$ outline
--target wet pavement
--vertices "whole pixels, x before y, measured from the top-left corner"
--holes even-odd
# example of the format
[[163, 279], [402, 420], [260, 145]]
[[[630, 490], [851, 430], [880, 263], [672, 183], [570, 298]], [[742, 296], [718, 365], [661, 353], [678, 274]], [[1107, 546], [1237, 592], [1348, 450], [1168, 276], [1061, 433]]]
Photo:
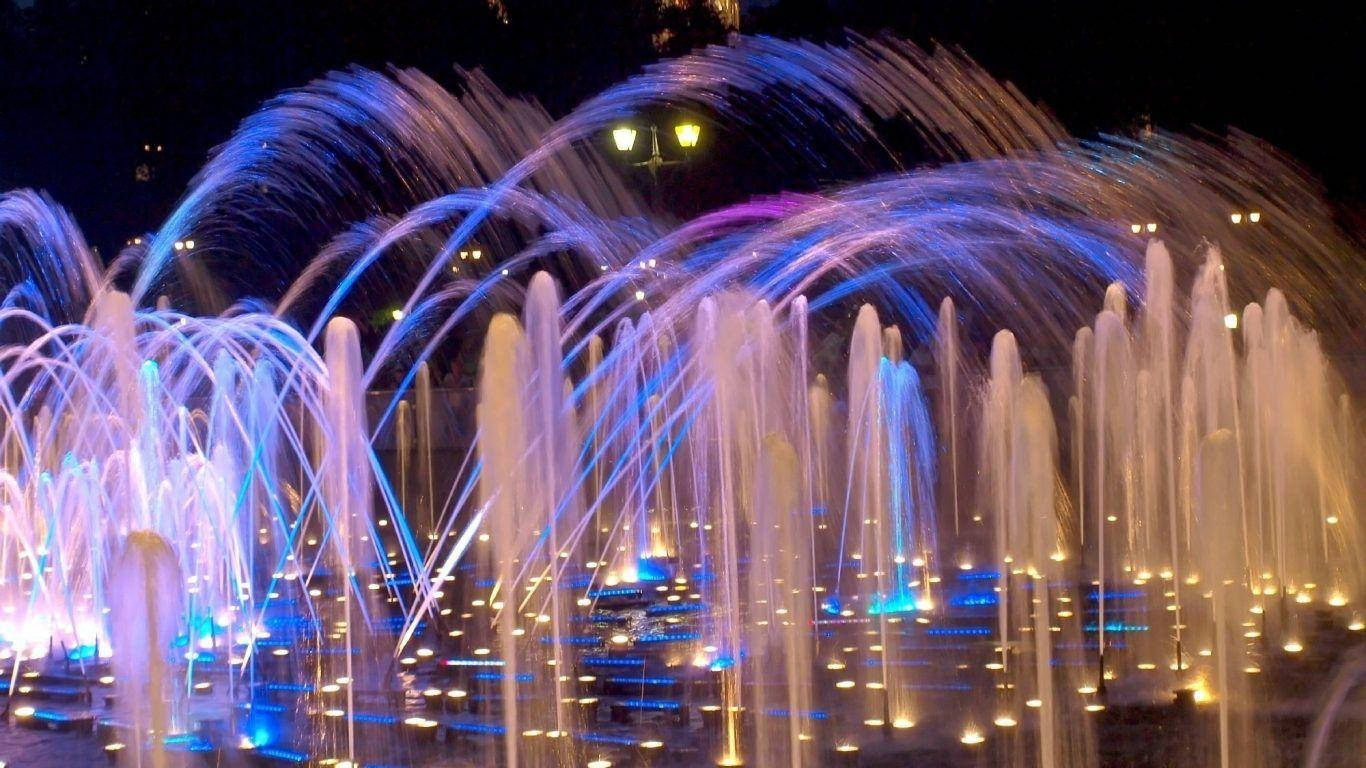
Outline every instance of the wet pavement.
[[0, 761], [8, 768], [83, 768], [103, 765], [107, 762], [101, 747], [92, 735], [78, 735], [17, 727], [0, 721]]

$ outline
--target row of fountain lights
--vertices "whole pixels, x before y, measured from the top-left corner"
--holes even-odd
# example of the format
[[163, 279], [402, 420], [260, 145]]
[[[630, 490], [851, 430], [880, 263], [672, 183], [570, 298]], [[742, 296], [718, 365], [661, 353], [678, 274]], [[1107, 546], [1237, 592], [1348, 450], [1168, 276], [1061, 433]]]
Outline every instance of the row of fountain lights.
[[[1205, 679], [1200, 677], [1186, 685], [1196, 704], [1204, 704], [1214, 701], [1214, 696]], [[959, 739], [964, 745], [973, 746], [985, 742], [986, 737], [980, 729], [970, 726], [961, 733]], [[1287, 587], [1286, 592], [1296, 594], [1295, 602], [1300, 603], [1312, 602], [1309, 593], [1316, 585], [1306, 584], [1303, 589], [1297, 590], [1293, 587]], [[993, 719], [993, 724], [1000, 728], [1010, 728], [1017, 725], [1016, 719], [1007, 713]], [[1285, 642], [1283, 649], [1287, 654], [1296, 654], [1302, 651], [1304, 646], [1298, 639], [1293, 638]], [[859, 750], [857, 744], [846, 740], [838, 743], [834, 748], [841, 753], [853, 753]], [[1335, 591], [1327, 600], [1327, 604], [1337, 607], [1346, 605], [1346, 599]], [[914, 728], [915, 722], [905, 718], [892, 721], [891, 727], [897, 729]], [[1105, 709], [1104, 703], [1092, 701], [1083, 706], [1087, 712], [1099, 712]], [[1153, 574], [1140, 570], [1133, 581], [1137, 585], [1146, 584]], [[1092, 696], [1098, 692], [1097, 686], [1083, 685], [1076, 690], [1083, 696]], [[837, 689], [846, 690], [856, 687], [856, 681], [845, 679], [834, 683]], [[834, 660], [826, 664], [827, 670], [838, 671], [846, 668], [845, 662]], [[1253, 595], [1275, 594], [1275, 587], [1253, 587]], [[1362, 620], [1354, 617], [1347, 627], [1351, 631], [1360, 631], [1364, 628]], [[617, 634], [611, 638], [611, 644], [620, 645], [629, 643], [627, 635]], [[1069, 605], [1057, 612], [1058, 618], [1068, 618], [1074, 615]], [[873, 727], [884, 727], [886, 721], [872, 718], [863, 724]], [[1153, 671], [1157, 665], [1150, 663], [1138, 663], [1136, 668], [1142, 671]], [[1042, 700], [1032, 699], [1024, 703], [1028, 708], [1042, 707]], [[985, 664], [988, 670], [999, 671], [1005, 667], [999, 662]], [[1186, 668], [1185, 663], [1174, 663], [1169, 667], [1178, 673]], [[1242, 670], [1250, 675], [1258, 673], [1262, 670], [1254, 665]], [[1171, 571], [1164, 569], [1159, 577], [1168, 581], [1173, 578]], [[1258, 638], [1261, 633], [1251, 629], [1244, 634], [1248, 638]], [[1201, 649], [1197, 655], [1208, 657], [1213, 655], [1212, 649]], [[477, 608], [487, 605], [485, 600], [475, 599], [472, 604]], [[490, 648], [475, 649], [475, 655], [490, 654]], [[871, 682], [866, 685], [871, 689], [881, 689], [881, 683]], [[1198, 577], [1187, 577], [1186, 584], [1199, 583]], [[607, 564], [600, 561], [587, 563], [590, 568]], [[1261, 606], [1254, 606], [1250, 612], [1254, 614], [1262, 613]], [[875, 645], [868, 649], [874, 653], [882, 651], [881, 646]], [[959, 568], [970, 570], [973, 566], [969, 563], [962, 563]], [[620, 579], [609, 576], [607, 584], [615, 584]], [[1060, 596], [1059, 603], [1071, 603], [1070, 598]], [[1107, 671], [1106, 680], [1115, 679], [1113, 671]], [[842, 650], [846, 653], [856, 651], [855, 647], [847, 647]], [[577, 602], [581, 607], [590, 603], [587, 599]], [[457, 637], [464, 633], [456, 630], [449, 634]], [[841, 611], [841, 616], [851, 616], [852, 611]], [[1244, 628], [1256, 626], [1250, 622], [1244, 622]], [[695, 658], [693, 665], [706, 666], [705, 662], [699, 663]], [[416, 659], [404, 659], [403, 663], [413, 663]], [[928, 623], [927, 619], [920, 617], [918, 623]], [[668, 586], [659, 586], [660, 591], [668, 591]], [[546, 616], [536, 616], [537, 620], [547, 620]], [[714, 704], [703, 709], [719, 709]], [[686, 580], [679, 578], [678, 583], [686, 585]], [[1211, 598], [1212, 594], [1204, 594], [1205, 599]], [[715, 648], [708, 647], [707, 651], [715, 652]], [[1056, 553], [1052, 559], [1062, 559]], [[812, 591], [824, 591], [820, 586]], [[676, 595], [670, 595], [671, 600], [677, 599]], [[1026, 572], [1017, 568], [1016, 573]], [[1029, 569], [1031, 576], [1038, 576]], [[501, 608], [496, 602], [492, 607]], [[482, 535], [480, 541], [488, 541]], [[1270, 574], [1264, 574], [1264, 578], [1270, 578]], [[687, 589], [683, 585], [675, 589]], [[690, 598], [701, 598], [695, 594]], [[607, 765], [611, 763], [589, 763]], [[470, 616], [467, 612], [462, 618]]]
[[[1214, 699], [1204, 680], [1200, 679], [1188, 686], [1196, 703], [1206, 703]], [[970, 727], [962, 732], [959, 739], [964, 745], [973, 746], [984, 742], [987, 737], [976, 727]], [[455, 699], [465, 698], [466, 691], [455, 689], [448, 691], [433, 688], [422, 692], [424, 697], [445, 696]], [[424, 729], [435, 727], [439, 723], [428, 718], [416, 717], [405, 720], [405, 724]], [[1007, 714], [999, 716], [992, 723], [998, 727], [1009, 728], [1017, 724], [1015, 718]], [[339, 678], [336, 684], [321, 687], [322, 693], [335, 693], [351, 682], [346, 678]], [[849, 753], [858, 752], [858, 746], [847, 740], [836, 745], [836, 752]], [[33, 715], [35, 711], [32, 707], [20, 706], [14, 713], [16, 719], [23, 720]], [[1285, 644], [1284, 650], [1288, 653], [1298, 653], [1304, 648], [1299, 641], [1292, 639]], [[662, 742], [652, 740], [639, 744], [641, 748], [651, 750], [663, 747]], [[907, 729], [914, 726], [914, 722], [907, 720], [897, 720], [891, 726], [898, 729]], [[430, 657], [435, 653], [429, 648], [419, 648], [414, 656], [421, 658]], [[1095, 687], [1087, 685], [1078, 689], [1078, 693], [1087, 696], [1096, 693]], [[674, 589], [688, 590], [686, 578], [675, 579]], [[835, 687], [846, 689], [856, 686], [853, 680], [840, 680]], [[610, 638], [613, 644], [620, 645], [630, 641], [624, 634]], [[599, 768], [611, 765], [610, 761], [600, 758], [588, 764]], [[839, 661], [833, 661], [826, 665], [829, 670], [841, 670], [846, 665]], [[1085, 707], [1088, 712], [1104, 710], [1104, 705], [1092, 702]], [[329, 717], [338, 717], [344, 714], [343, 710], [332, 708], [323, 713]], [[1363, 628], [1360, 619], [1354, 619], [1348, 630], [1359, 631]], [[1309, 602], [1305, 590], [1298, 590], [1296, 602]], [[1275, 594], [1275, 588], [1253, 589], [1254, 594]], [[1334, 606], [1344, 605], [1346, 601], [1335, 596], [1327, 601]], [[1140, 572], [1135, 580], [1136, 584], [1146, 583], [1148, 574]], [[1156, 667], [1150, 663], [1138, 663], [1138, 670], [1150, 670]], [[402, 665], [415, 664], [419, 658], [407, 657], [401, 660]], [[1041, 706], [1041, 701], [1031, 699], [1025, 705], [1034, 708]], [[107, 686], [113, 683], [113, 677], [100, 678], [100, 684]], [[105, 748], [112, 751], [120, 749], [125, 745], [112, 743]], [[481, 648], [474, 651], [477, 656], [490, 653], [489, 649]], [[986, 664], [988, 669], [998, 670], [1002, 667], [999, 663]], [[866, 721], [866, 725], [882, 727], [882, 721]], [[286, 649], [275, 649], [276, 656], [288, 653]], [[1244, 671], [1250, 673], [1260, 672], [1259, 668], [1251, 667]], [[482, 600], [474, 600], [473, 605], [478, 607], [486, 603]], [[449, 633], [453, 636], [459, 637], [463, 632], [456, 630]], [[1200, 656], [1212, 655], [1209, 650], [1201, 650]], [[24, 677], [37, 676], [38, 672], [27, 672]], [[1246, 637], [1255, 637], [1261, 633], [1249, 632]], [[252, 749], [254, 745], [243, 744], [242, 749]], [[1261, 612], [1258, 607], [1253, 607], [1251, 612], [1256, 614]], [[1164, 579], [1171, 577], [1165, 570], [1161, 575]], [[371, 589], [379, 588], [379, 584], [370, 584]], [[1297, 592], [1292, 588], [1287, 588], [1286, 592]], [[868, 687], [876, 687], [878, 683], [870, 683]], [[536, 616], [538, 621], [549, 617]], [[588, 565], [606, 565], [600, 562]], [[580, 600], [580, 606], [589, 601]], [[25, 693], [23, 685], [18, 690]], [[701, 595], [689, 595], [699, 599]], [[869, 648], [877, 652], [881, 648]], [[462, 618], [472, 615], [463, 613]], [[854, 650], [846, 647], [845, 652]], [[447, 577], [448, 582], [455, 577]], [[1313, 588], [1306, 584], [1305, 589]], [[659, 589], [669, 589], [665, 586]]]

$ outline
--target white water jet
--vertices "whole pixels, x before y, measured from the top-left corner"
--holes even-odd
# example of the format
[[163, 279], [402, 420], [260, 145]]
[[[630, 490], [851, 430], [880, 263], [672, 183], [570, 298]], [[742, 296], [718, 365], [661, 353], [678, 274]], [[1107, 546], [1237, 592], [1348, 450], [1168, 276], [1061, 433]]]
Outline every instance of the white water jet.
[[183, 597], [180, 566], [169, 543], [157, 533], [142, 530], [130, 532], [112, 570], [110, 589], [110, 625], [114, 654], [112, 666], [116, 683], [116, 712], [131, 734], [131, 764], [159, 768], [168, 764], [162, 741], [182, 725], [184, 699], [175, 683], [176, 654], [172, 646], [179, 629], [183, 610]]

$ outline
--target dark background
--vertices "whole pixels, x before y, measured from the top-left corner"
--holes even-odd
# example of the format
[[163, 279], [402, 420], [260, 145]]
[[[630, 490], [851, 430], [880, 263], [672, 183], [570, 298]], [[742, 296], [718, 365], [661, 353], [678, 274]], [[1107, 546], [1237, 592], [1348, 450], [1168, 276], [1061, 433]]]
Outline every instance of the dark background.
[[[307, 0], [36, 0], [29, 6], [0, 0], [0, 188], [41, 187], [71, 209], [93, 243], [109, 255], [128, 238], [158, 226], [212, 147], [227, 138], [238, 122], [273, 94], [348, 64], [417, 66], [452, 87], [459, 83], [452, 66], [482, 67], [509, 93], [534, 96], [556, 116], [653, 60], [724, 38], [725, 29], [705, 8], [662, 10], [652, 2], [505, 0], [503, 18], [483, 0]], [[887, 29], [923, 44], [938, 42], [960, 46], [993, 73], [1049, 107], [1074, 134], [1130, 133], [1147, 123], [1174, 130], [1242, 128], [1291, 152], [1322, 180], [1346, 221], [1359, 223], [1366, 194], [1366, 163], [1361, 124], [1363, 11], [1354, 3], [1307, 5], [1094, 2], [782, 0], [744, 8], [743, 33], [836, 39], [846, 27], [869, 33]], [[725, 178], [721, 161], [703, 159], [689, 173]], [[681, 214], [729, 200], [686, 201]], [[671, 38], [665, 46], [654, 42], [662, 31]]]

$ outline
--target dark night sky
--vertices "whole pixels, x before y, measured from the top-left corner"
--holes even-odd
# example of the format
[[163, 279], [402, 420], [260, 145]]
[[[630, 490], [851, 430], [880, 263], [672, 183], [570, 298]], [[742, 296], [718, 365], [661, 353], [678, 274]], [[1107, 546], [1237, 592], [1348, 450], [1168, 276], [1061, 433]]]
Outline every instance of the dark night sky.
[[[498, 24], [482, 0], [330, 0], [326, 2], [174, 0], [39, 0], [26, 12], [0, 3], [0, 188], [43, 187], [72, 209], [95, 243], [109, 249], [123, 238], [156, 226], [212, 146], [226, 138], [237, 122], [269, 95], [351, 62], [418, 66], [449, 83], [451, 65], [482, 66], [510, 92], [535, 94], [556, 114], [642, 66], [653, 56], [648, 37], [659, 21], [632, 0], [600, 0], [590, 3], [508, 0], [510, 24]], [[750, 13], [743, 31], [828, 38], [847, 26], [869, 32], [887, 28], [916, 41], [958, 44], [996, 76], [1013, 81], [1025, 94], [1047, 105], [1077, 135], [1134, 130], [1147, 115], [1161, 128], [1222, 130], [1230, 124], [1269, 140], [1300, 158], [1356, 218], [1366, 197], [1366, 156], [1357, 115], [1365, 68], [1358, 45], [1366, 26], [1358, 3], [1259, 4], [1022, 2], [1017, 0], [865, 1], [783, 0]], [[152, 182], [136, 183], [133, 176], [145, 143], [163, 144]], [[714, 31], [701, 24], [680, 39], [704, 42]]]

